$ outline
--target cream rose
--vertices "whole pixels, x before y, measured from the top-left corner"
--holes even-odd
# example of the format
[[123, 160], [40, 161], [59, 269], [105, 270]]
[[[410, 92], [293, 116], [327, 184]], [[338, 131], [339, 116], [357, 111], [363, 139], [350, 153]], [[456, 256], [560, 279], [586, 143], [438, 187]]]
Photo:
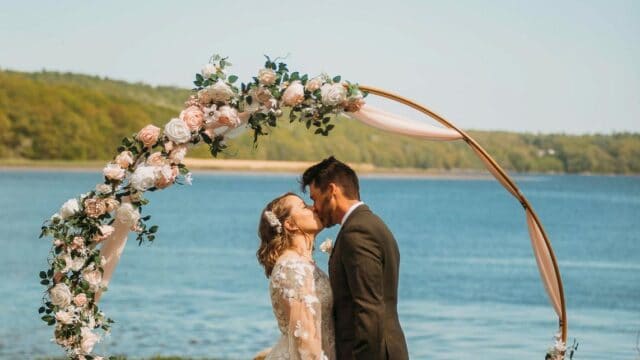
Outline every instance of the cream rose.
[[166, 136], [172, 141], [178, 144], [185, 143], [189, 141], [191, 137], [191, 133], [185, 122], [178, 118], [174, 118], [165, 125], [164, 131]]
[[63, 310], [62, 310], [55, 312], [55, 318], [59, 323], [67, 325], [72, 323], [75, 317], [71, 312]]
[[76, 295], [73, 300], [74, 304], [79, 307], [82, 307], [87, 304], [88, 300], [88, 299], [85, 293], [80, 293]]
[[201, 73], [205, 78], [209, 78], [214, 74], [215, 74], [217, 70], [215, 66], [214, 65], [209, 63], [210, 64], [207, 64], [202, 68]]
[[118, 209], [116, 213], [116, 219], [121, 223], [128, 225], [130, 228], [134, 228], [137, 224], [140, 218], [139, 212], [132, 204], [128, 203], [123, 203]]
[[264, 68], [266, 69], [261, 69], [258, 74], [258, 79], [261, 84], [268, 86], [274, 84], [276, 79], [276, 74], [274, 70]]
[[308, 81], [305, 87], [309, 92], [314, 92], [319, 89], [320, 89], [324, 82], [323, 78], [321, 77], [316, 77]]
[[126, 170], [134, 161], [133, 154], [129, 151], [122, 151], [115, 159], [115, 163], [116, 163], [121, 167]]
[[161, 129], [153, 125], [147, 125], [137, 133], [137, 140], [141, 141], [145, 147], [150, 148], [157, 142], [160, 134]]
[[321, 88], [321, 99], [323, 104], [329, 106], [333, 106], [337, 105], [346, 100], [346, 90], [341, 84], [337, 83], [335, 84], [324, 84]]
[[62, 253], [64, 254], [58, 256], [58, 259], [63, 260], [65, 264], [63, 268], [60, 271], [60, 272], [65, 273], [69, 271], [72, 268], [73, 260], [70, 254], [68, 253]]
[[100, 337], [96, 334], [91, 331], [89, 327], [82, 327], [81, 332], [81, 350], [84, 354], [88, 354], [92, 351], [95, 344], [99, 341]]
[[219, 79], [215, 84], [207, 88], [207, 91], [212, 101], [217, 102], [226, 102], [234, 95], [233, 91], [230, 86], [223, 81]]
[[154, 186], [155, 180], [155, 167], [151, 166], [139, 166], [131, 176], [130, 180], [131, 186], [135, 189], [139, 191], [145, 191], [150, 188]]
[[211, 103], [212, 101], [212, 99], [209, 93], [208, 89], [202, 89], [197, 93], [198, 101], [200, 104], [205, 106]]
[[214, 122], [217, 124], [227, 126], [231, 128], [234, 128], [240, 125], [241, 123], [236, 109], [229, 106], [223, 106], [214, 114]]
[[97, 184], [95, 188], [96, 193], [103, 195], [110, 194], [112, 191], [112, 187], [111, 185], [102, 183], [103, 184]]
[[61, 307], [65, 307], [69, 305], [71, 301], [72, 295], [70, 290], [68, 286], [63, 283], [59, 283], [53, 287], [50, 291], [50, 298], [53, 305]]
[[174, 164], [179, 164], [183, 162], [184, 158], [186, 155], [188, 148], [184, 145], [180, 145], [173, 149], [169, 155], [169, 160]]
[[72, 270], [74, 271], [78, 271], [82, 269], [83, 268], [86, 261], [86, 258], [82, 256], [77, 256], [76, 258], [72, 260], [71, 267]]
[[102, 280], [102, 275], [100, 271], [96, 270], [85, 270], [82, 274], [83, 279], [88, 282], [90, 286], [94, 289], [96, 289], [99, 287]]
[[103, 170], [103, 174], [107, 179], [120, 181], [124, 178], [126, 173], [124, 169], [122, 168], [117, 164], [113, 163], [109, 163]]
[[80, 204], [78, 200], [76, 199], [70, 199], [64, 203], [61, 208], [59, 212], [59, 216], [63, 219], [66, 219], [71, 216], [80, 211]]
[[300, 104], [304, 99], [304, 88], [300, 81], [293, 81], [287, 88], [284, 92], [282, 96], [282, 100], [285, 106], [294, 106]]
[[195, 106], [190, 106], [181, 112], [179, 116], [186, 124], [188, 128], [192, 131], [198, 131], [203, 124], [204, 120], [204, 113], [199, 107]]

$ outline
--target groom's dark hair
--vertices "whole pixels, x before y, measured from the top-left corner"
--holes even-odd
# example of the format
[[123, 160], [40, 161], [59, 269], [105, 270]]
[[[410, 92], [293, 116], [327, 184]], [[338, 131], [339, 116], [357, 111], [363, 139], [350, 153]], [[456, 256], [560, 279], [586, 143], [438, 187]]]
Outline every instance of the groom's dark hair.
[[305, 170], [300, 181], [302, 191], [305, 192], [307, 187], [313, 184], [322, 191], [325, 191], [330, 183], [334, 183], [342, 189], [344, 195], [349, 198], [355, 200], [360, 200], [359, 183], [358, 178], [354, 170], [344, 163], [338, 160], [333, 155], [327, 158]]

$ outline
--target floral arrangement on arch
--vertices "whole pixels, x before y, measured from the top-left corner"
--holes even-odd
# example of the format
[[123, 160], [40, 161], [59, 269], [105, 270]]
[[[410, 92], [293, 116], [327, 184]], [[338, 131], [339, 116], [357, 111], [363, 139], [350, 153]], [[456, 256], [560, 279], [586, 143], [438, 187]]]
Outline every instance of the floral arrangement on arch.
[[51, 237], [53, 243], [48, 259], [49, 269], [40, 272], [40, 283], [46, 287], [39, 312], [43, 321], [54, 328], [54, 341], [65, 349], [69, 358], [78, 359], [99, 360], [104, 358], [93, 354], [93, 347], [101, 338], [100, 331], [109, 332], [113, 320], [107, 318], [97, 305], [98, 294], [107, 290], [103, 283], [105, 260], [97, 246], [113, 234], [115, 221], [136, 233], [139, 244], [154, 241], [158, 226], [146, 224], [150, 217], [141, 215], [142, 206], [149, 204], [143, 193], [167, 188], [174, 184], [191, 184], [191, 174], [182, 162], [189, 148], [204, 141], [214, 157], [227, 148], [226, 140], [232, 138], [249, 129], [254, 131], [254, 145], [260, 136], [267, 135], [283, 115], [282, 107], [289, 108], [289, 122], [302, 122], [317, 134], [327, 136], [334, 126], [331, 121], [334, 114], [358, 111], [364, 103], [364, 95], [358, 88], [357, 84], [341, 81], [340, 76], [332, 77], [321, 75], [313, 78], [296, 72], [290, 73], [285, 63], [273, 61], [267, 56], [264, 67], [251, 82], [236, 87], [237, 76], [227, 74], [227, 69], [231, 64], [227, 59], [215, 54], [196, 76], [194, 94], [185, 102], [185, 107], [178, 117], [171, 119], [162, 129], [153, 125], [147, 125], [131, 137], [124, 138], [113, 159], [103, 168], [104, 182], [96, 185], [95, 189], [65, 202], [57, 213], [43, 224], [40, 237]]

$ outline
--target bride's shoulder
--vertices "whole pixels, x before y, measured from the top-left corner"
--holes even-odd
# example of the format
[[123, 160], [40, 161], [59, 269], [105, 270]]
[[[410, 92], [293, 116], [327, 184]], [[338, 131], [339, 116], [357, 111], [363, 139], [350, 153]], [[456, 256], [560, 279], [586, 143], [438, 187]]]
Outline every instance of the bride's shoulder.
[[284, 253], [277, 259], [274, 267], [274, 271], [287, 271], [302, 272], [306, 271], [313, 270], [313, 264], [309, 262], [306, 258], [294, 253]]

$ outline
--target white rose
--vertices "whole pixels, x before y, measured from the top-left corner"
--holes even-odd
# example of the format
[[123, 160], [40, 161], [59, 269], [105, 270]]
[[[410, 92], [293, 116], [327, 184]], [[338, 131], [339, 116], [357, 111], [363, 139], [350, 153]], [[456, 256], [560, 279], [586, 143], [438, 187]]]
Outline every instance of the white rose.
[[109, 194], [112, 192], [112, 188], [111, 185], [110, 185], [102, 183], [96, 185], [95, 190], [98, 193], [104, 195]]
[[92, 332], [90, 328], [84, 326], [81, 330], [81, 339], [82, 337], [81, 346], [81, 350], [84, 354], [88, 354], [92, 351], [95, 344], [99, 341], [100, 337], [96, 334]]
[[62, 310], [55, 313], [55, 317], [58, 322], [64, 324], [70, 324], [74, 321], [74, 316], [71, 312]]
[[116, 219], [120, 222], [127, 225], [131, 228], [136, 226], [140, 218], [139, 212], [132, 204], [128, 203], [123, 203], [118, 209], [116, 213]]
[[178, 118], [174, 118], [169, 122], [165, 125], [164, 132], [167, 137], [174, 142], [180, 144], [188, 142], [191, 138], [191, 133], [188, 127], [184, 121]]
[[61, 208], [59, 212], [59, 216], [63, 219], [65, 219], [71, 216], [80, 211], [80, 204], [77, 199], [70, 199], [64, 203]]
[[70, 265], [71, 266], [71, 270], [76, 271], [77, 271], [81, 270], [84, 265], [87, 259], [81, 256], [78, 256], [74, 259], [73, 259]]
[[59, 283], [53, 287], [50, 291], [51, 304], [61, 307], [67, 307], [71, 302], [72, 296], [71, 292], [69, 288], [65, 283]]
[[304, 88], [300, 81], [293, 81], [287, 88], [284, 92], [282, 96], [282, 100], [285, 106], [294, 106], [300, 104], [304, 99]]
[[319, 89], [320, 89], [324, 82], [323, 78], [321, 77], [315, 77], [307, 82], [306, 87], [307, 91], [313, 92]]
[[155, 167], [151, 166], [139, 166], [134, 172], [131, 176], [130, 181], [133, 188], [139, 191], [145, 191], [150, 188], [154, 186], [156, 177], [155, 172]]
[[107, 178], [113, 180], [121, 180], [124, 178], [125, 174], [125, 170], [122, 168], [117, 164], [113, 163], [109, 163], [103, 170], [103, 175]]
[[332, 251], [333, 244], [331, 239], [327, 239], [320, 245], [320, 249], [322, 252], [329, 253]]
[[233, 91], [230, 86], [223, 81], [219, 79], [216, 83], [208, 88], [207, 89], [208, 94], [212, 101], [217, 102], [226, 102], [234, 95]]
[[329, 106], [334, 106], [339, 104], [346, 99], [346, 90], [341, 84], [337, 83], [338, 84], [324, 84], [321, 88], [321, 99], [323, 104]]
[[102, 274], [97, 270], [87, 270], [82, 273], [83, 279], [89, 283], [92, 288], [98, 288], [102, 280]]
[[207, 64], [202, 68], [201, 73], [205, 78], [210, 78], [211, 76], [212, 75], [216, 73], [216, 67], [212, 64], [208, 63], [210, 64]]
[[261, 69], [258, 74], [258, 78], [260, 83], [267, 86], [274, 84], [276, 79], [276, 74], [274, 70], [264, 68], [266, 69]]

